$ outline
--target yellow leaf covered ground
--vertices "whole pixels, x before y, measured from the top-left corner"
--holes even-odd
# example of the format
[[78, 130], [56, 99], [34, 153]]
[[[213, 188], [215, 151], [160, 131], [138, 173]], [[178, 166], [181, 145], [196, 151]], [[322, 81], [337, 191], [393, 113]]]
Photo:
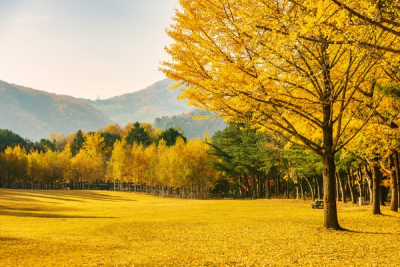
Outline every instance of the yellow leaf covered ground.
[[348, 204], [339, 204], [339, 223], [350, 231], [329, 231], [323, 229], [323, 211], [310, 208], [311, 201], [291, 200], [195, 200], [167, 199], [131, 193], [92, 191], [60, 191], [6, 190], [0, 189], [0, 266], [280, 266], [400, 266], [400, 215], [383, 206], [383, 216], [372, 216], [368, 206], [359, 207]]

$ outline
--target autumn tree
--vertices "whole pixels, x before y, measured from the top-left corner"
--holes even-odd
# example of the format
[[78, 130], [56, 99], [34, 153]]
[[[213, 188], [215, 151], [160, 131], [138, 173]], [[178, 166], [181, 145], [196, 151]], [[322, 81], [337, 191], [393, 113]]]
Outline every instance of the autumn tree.
[[156, 143], [155, 145], [154, 143], [149, 146], [145, 148], [144, 152], [145, 156], [145, 161], [147, 165], [146, 170], [145, 176], [144, 178], [147, 185], [147, 192], [155, 194], [155, 188], [157, 181], [157, 175], [158, 171], [157, 169], [158, 157], [158, 153]]
[[61, 134], [54, 133], [50, 133], [48, 137], [47, 136], [47, 140], [49, 140], [53, 143], [55, 144], [55, 149], [59, 151], [62, 151], [66, 146], [68, 142], [67, 137]]
[[[176, 148], [183, 147], [183, 152], [185, 156], [180, 161], [183, 166], [183, 169], [187, 171], [182, 176], [186, 181], [186, 185], [190, 185], [191, 196], [193, 196], [193, 190], [196, 194], [196, 197], [201, 198], [208, 198], [210, 190], [215, 186], [218, 176], [218, 172], [211, 167], [210, 157], [207, 153], [208, 146], [204, 142], [199, 139], [193, 139], [188, 141], [185, 146], [182, 139], [178, 138], [176, 145], [175, 144]], [[180, 153], [179, 149], [176, 153]]]
[[4, 187], [13, 188], [26, 188], [26, 180], [28, 176], [27, 170], [28, 162], [25, 149], [20, 146], [13, 147], [7, 147], [3, 154], [3, 162], [5, 163], [2, 167], [1, 172], [3, 176], [1, 182]]
[[90, 168], [90, 172], [88, 173], [87, 178], [89, 182], [93, 182], [102, 178], [104, 173], [105, 167], [105, 158], [106, 148], [105, 144], [104, 139], [99, 133], [93, 133], [86, 136], [86, 140], [83, 145], [83, 149], [85, 150]]
[[71, 165], [72, 179], [70, 183], [71, 188], [73, 189], [77, 188], [84, 189], [84, 183], [88, 178], [91, 171], [91, 167], [88, 154], [85, 149], [81, 149], [71, 160]]
[[144, 129], [146, 133], [147, 133], [150, 138], [151, 142], [155, 142], [159, 135], [160, 134], [159, 131], [154, 129], [152, 124], [144, 122], [140, 124]]
[[106, 127], [105, 127], [103, 131], [100, 131], [105, 133], [116, 134], [121, 135], [123, 132], [122, 128], [117, 124], [113, 124], [115, 125], [109, 125]]
[[138, 183], [143, 184], [145, 175], [146, 167], [147, 163], [146, 165], [145, 159], [146, 160], [144, 152], [144, 146], [140, 144], [134, 143], [132, 147], [132, 150], [131, 161], [127, 163], [130, 165], [131, 169], [131, 176], [133, 177], [135, 185], [134, 189], [135, 189], [136, 192], [138, 189]]
[[108, 175], [111, 179], [114, 184], [114, 191], [117, 189], [116, 184], [118, 182], [125, 181], [129, 181], [131, 176], [131, 169], [130, 165], [131, 157], [131, 150], [127, 143], [125, 139], [117, 140], [114, 144], [111, 157], [107, 164], [107, 171]]
[[[341, 229], [337, 218], [336, 197], [336, 180], [335, 153], [347, 145], [372, 116], [382, 97], [374, 88], [377, 83], [388, 83], [387, 75], [381, 67], [385, 56], [381, 50], [379, 56], [373, 51], [364, 49], [357, 45], [361, 38], [388, 45], [391, 39], [377, 27], [350, 27], [348, 12], [329, 1], [306, 1], [306, 6], [290, 0], [278, 1], [244, 0], [180, 0], [182, 10], [177, 10], [174, 19], [176, 23], [166, 33], [175, 40], [167, 50], [173, 61], [163, 63], [162, 71], [169, 77], [185, 85], [183, 97], [189, 98], [189, 104], [216, 112], [221, 116], [258, 125], [299, 146], [306, 147], [320, 156], [323, 163], [324, 205], [324, 224], [326, 228]], [[343, 42], [350, 36], [358, 36], [358, 42]], [[355, 120], [360, 121], [358, 129], [347, 126]], [[363, 113], [362, 118], [358, 117], [360, 109]]]

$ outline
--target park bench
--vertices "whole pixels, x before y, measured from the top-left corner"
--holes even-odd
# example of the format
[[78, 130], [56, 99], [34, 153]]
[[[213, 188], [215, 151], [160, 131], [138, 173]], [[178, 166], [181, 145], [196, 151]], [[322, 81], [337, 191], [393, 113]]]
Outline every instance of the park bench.
[[312, 203], [311, 205], [313, 209], [318, 208], [323, 208], [323, 200], [317, 200], [316, 203]]

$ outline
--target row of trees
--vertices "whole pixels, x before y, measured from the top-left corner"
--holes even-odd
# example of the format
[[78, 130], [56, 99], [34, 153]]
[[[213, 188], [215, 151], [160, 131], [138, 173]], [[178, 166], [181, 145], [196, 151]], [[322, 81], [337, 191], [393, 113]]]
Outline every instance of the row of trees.
[[[77, 132], [69, 143], [65, 140], [41, 141], [50, 144], [45, 151], [38, 149], [31, 149], [28, 154], [22, 146], [8, 147], [0, 156], [0, 185], [4, 187], [19, 188], [39, 188], [50, 189], [61, 188], [84, 189], [99, 189], [106, 188], [114, 190], [140, 191], [163, 196], [196, 197], [207, 198], [211, 191], [212, 195], [255, 198], [272, 197], [319, 198], [323, 198], [322, 163], [319, 157], [303, 148], [291, 145], [277, 136], [243, 123], [230, 123], [226, 129], [218, 132], [209, 140], [204, 143], [197, 140], [186, 141], [178, 131], [172, 128], [158, 134], [151, 128], [145, 128], [136, 122], [124, 137], [117, 125], [111, 125], [96, 133], [85, 134], [81, 131]], [[348, 197], [354, 204], [360, 196], [373, 203], [373, 185], [374, 169], [361, 155], [371, 148], [360, 146], [356, 153], [341, 152], [336, 155], [336, 200], [346, 201]], [[382, 196], [379, 203], [384, 204], [388, 192], [387, 187], [391, 186], [392, 206], [398, 206], [399, 200], [397, 177], [398, 163], [397, 152], [395, 150], [381, 161], [376, 174], [380, 180], [379, 191]], [[65, 143], [63, 150], [55, 149]], [[388, 138], [382, 138], [380, 146]]]
[[[293, 146], [266, 132], [261, 132], [259, 128], [252, 128], [247, 124], [230, 123], [224, 131], [215, 133], [210, 144], [209, 153], [215, 156], [218, 160], [213, 165], [215, 169], [219, 170], [228, 183], [219, 184], [218, 190], [225, 194], [232, 193], [237, 196], [257, 198], [264, 197], [289, 197], [293, 194], [295, 198], [303, 199], [308, 196], [314, 200], [323, 198], [322, 163], [318, 156], [301, 147]], [[357, 154], [346, 152], [337, 153], [335, 157], [336, 169], [336, 200], [347, 202], [347, 198], [355, 204], [360, 197], [373, 204], [373, 166], [369, 164], [367, 160], [359, 155], [369, 149], [365, 147], [359, 147]], [[379, 198], [379, 204], [384, 205], [391, 187], [391, 204], [396, 212], [400, 200], [398, 193], [397, 173], [399, 161], [397, 157], [397, 151], [393, 150], [388, 156], [379, 161], [379, 165], [376, 171], [380, 182], [377, 187], [382, 197]]]
[[[99, 189], [112, 183], [111, 189], [116, 190], [141, 191], [164, 196], [172, 196], [206, 198], [217, 180], [217, 172], [209, 166], [209, 157], [206, 152], [207, 144], [197, 139], [188, 141], [180, 132], [173, 128], [168, 129], [158, 134], [151, 128], [145, 128], [146, 124], [134, 123], [126, 136], [122, 136], [117, 125], [112, 125], [100, 132], [85, 133], [78, 131], [70, 142], [53, 140], [47, 140], [49, 145], [45, 151], [32, 149], [28, 151], [19, 145], [13, 147], [9, 146], [0, 155], [0, 186], [11, 188], [56, 189], [60, 188], [83, 189]], [[62, 143], [64, 147], [60, 149]]]

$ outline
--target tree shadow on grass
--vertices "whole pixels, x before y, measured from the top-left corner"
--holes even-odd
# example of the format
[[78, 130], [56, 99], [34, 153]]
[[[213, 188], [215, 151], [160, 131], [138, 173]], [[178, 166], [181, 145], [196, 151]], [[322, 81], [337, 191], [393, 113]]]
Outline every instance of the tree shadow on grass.
[[71, 215], [55, 214], [39, 213], [19, 212], [0, 211], [0, 216], [8, 216], [21, 217], [42, 218], [54, 218], [58, 219], [62, 218], [66, 219], [70, 218], [87, 219], [111, 219], [120, 218], [118, 217], [97, 216], [85, 216]]
[[52, 190], [53, 191], [32, 192], [34, 191], [24, 192], [27, 196], [31, 195], [45, 198], [61, 200], [70, 201], [76, 201], [81, 202], [84, 200], [89, 200], [110, 201], [122, 201], [120, 200], [132, 202], [136, 200], [129, 199], [125, 199], [119, 196], [112, 196], [95, 192], [88, 190], [71, 190], [67, 191], [59, 190], [56, 191]]
[[400, 233], [391, 233], [379, 232], [375, 232], [361, 231], [346, 229], [341, 230], [344, 232], [359, 234], [364, 234], [381, 235], [396, 235], [400, 236]]
[[398, 218], [399, 217], [387, 214], [380, 214], [380, 216], [390, 217], [394, 218]]
[[20, 191], [8, 194], [4, 193], [1, 194], [1, 199], [12, 201], [15, 201], [22, 202], [20, 201], [33, 202], [56, 203], [54, 202], [49, 202], [36, 199], [34, 198], [38, 197], [46, 199], [56, 200], [63, 201], [72, 201], [83, 202], [83, 200], [75, 199], [60, 197], [56, 197], [50, 196], [43, 194], [38, 194], [27, 192], [23, 192]]
[[[6, 200], [16, 201], [45, 202], [34, 198], [41, 198], [62, 201], [84, 202], [84, 200], [89, 200], [108, 201], [112, 202], [119, 201], [127, 201], [131, 202], [136, 200], [126, 199], [119, 196], [113, 196], [99, 193], [91, 191], [75, 190], [71, 190], [67, 191], [63, 190], [53, 190], [49, 191], [43, 190], [29, 190], [24, 191], [20, 190], [16, 191], [9, 190], [1, 192], [0, 198]], [[50, 201], [45, 203], [51, 203]]]
[[43, 208], [41, 208], [35, 207], [37, 208], [31, 207], [12, 207], [1, 205], [0, 206], [0, 213], [2, 209], [3, 210], [9, 210], [26, 211], [43, 211]]
[[0, 242], [8, 242], [6, 241], [10, 242], [21, 241], [25, 239], [12, 237], [0, 236]]

